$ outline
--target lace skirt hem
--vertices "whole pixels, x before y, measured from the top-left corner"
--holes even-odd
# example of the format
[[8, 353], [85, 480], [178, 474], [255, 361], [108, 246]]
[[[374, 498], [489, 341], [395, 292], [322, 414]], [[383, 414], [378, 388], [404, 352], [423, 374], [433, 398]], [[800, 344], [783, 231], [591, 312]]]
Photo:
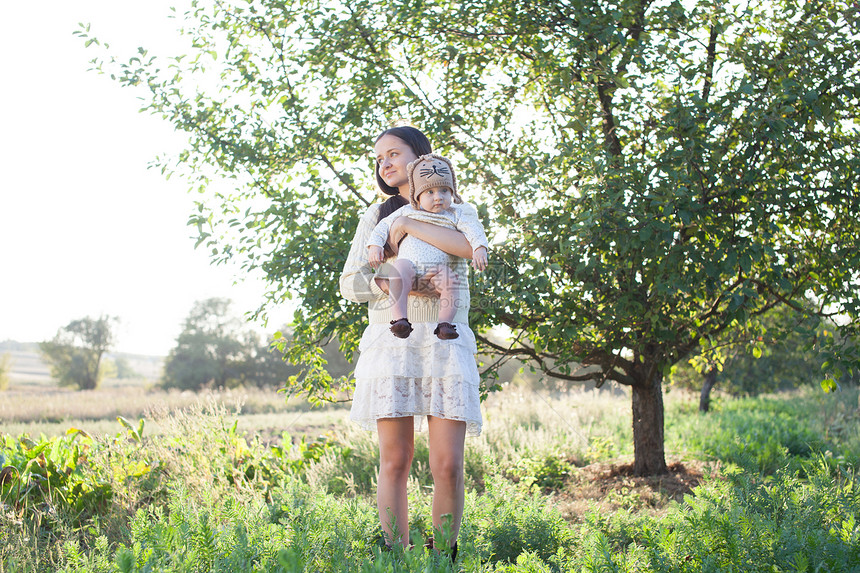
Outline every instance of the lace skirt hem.
[[466, 324], [456, 323], [459, 339], [439, 340], [432, 332], [436, 323], [415, 323], [410, 337], [406, 339], [395, 338], [386, 325], [372, 324], [366, 329], [359, 346], [360, 354], [355, 370], [356, 388], [350, 418], [366, 430], [376, 431], [376, 419], [414, 416], [416, 431], [423, 431], [426, 416], [462, 421], [467, 424], [467, 435], [478, 436], [482, 427], [479, 393], [479, 376], [474, 356], [476, 349], [474, 335]]

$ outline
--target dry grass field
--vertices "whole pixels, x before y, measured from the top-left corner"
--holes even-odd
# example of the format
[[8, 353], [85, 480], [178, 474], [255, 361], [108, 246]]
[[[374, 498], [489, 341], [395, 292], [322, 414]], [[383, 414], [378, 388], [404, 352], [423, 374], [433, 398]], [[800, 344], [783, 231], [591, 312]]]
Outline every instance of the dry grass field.
[[313, 409], [305, 401], [294, 399], [288, 400], [274, 389], [243, 389], [219, 391], [193, 392], [161, 389], [156, 385], [161, 372], [161, 357], [122, 355], [140, 377], [129, 379], [107, 378], [96, 391], [79, 391], [59, 387], [51, 378], [48, 368], [34, 351], [26, 350], [4, 351], [11, 355], [10, 387], [0, 394], [0, 433], [54, 436], [62, 435], [70, 428], [80, 428], [94, 435], [114, 434], [123, 430], [117, 416], [133, 420], [146, 418], [146, 433], [153, 436], [160, 433], [158, 419], [170, 412], [202, 404], [222, 407], [238, 416], [240, 428], [251, 433], [258, 433], [263, 440], [278, 439], [284, 431], [294, 434], [313, 435], [325, 432], [348, 416], [348, 405], [334, 405]]
[[[117, 416], [133, 421], [145, 417], [147, 435], [159, 435], [159, 420], [169, 413], [196, 406], [222, 407], [239, 418], [239, 429], [258, 436], [265, 442], [278, 441], [283, 432], [314, 437], [330, 431], [347, 421], [350, 404], [335, 404], [313, 408], [304, 400], [293, 398], [289, 400], [275, 389], [255, 388], [198, 392], [165, 390], [158, 387], [163, 358], [150, 356], [120, 355], [140, 377], [130, 379], [107, 378], [96, 391], [80, 391], [58, 387], [36, 351], [31, 349], [0, 352], [12, 355], [11, 386], [0, 394], [0, 432], [17, 436], [25, 433], [35, 437], [43, 434], [48, 437], [62, 435], [70, 428], [80, 428], [93, 435], [111, 435], [123, 430]], [[575, 392], [575, 397], [558, 401], [549, 397], [567, 394], [532, 385], [524, 379], [517, 383], [518, 392], [508, 391], [491, 395], [483, 407], [485, 424], [489, 425], [503, 416], [513, 415], [536, 416], [535, 412], [544, 412], [552, 419], [532, 421], [540, 427], [566, 429], [574, 440], [586, 441], [581, 428], [591, 426], [609, 408], [618, 410], [616, 420], [629, 420], [629, 404], [624, 392], [617, 389], [591, 393], [585, 389]]]

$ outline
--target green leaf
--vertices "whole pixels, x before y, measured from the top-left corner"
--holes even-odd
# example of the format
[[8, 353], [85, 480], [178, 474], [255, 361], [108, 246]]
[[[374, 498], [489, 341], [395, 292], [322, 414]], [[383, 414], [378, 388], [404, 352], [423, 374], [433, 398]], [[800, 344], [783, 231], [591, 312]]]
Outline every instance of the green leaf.
[[[135, 442], [139, 443], [142, 441], [142, 437], [139, 431], [125, 418], [121, 416], [117, 416], [117, 419], [120, 423], [128, 432], [131, 437]], [[142, 431], [143, 425], [144, 424], [140, 423], [139, 427]]]
[[86, 431], [77, 428], [71, 427], [64, 433], [68, 436], [75, 436], [80, 435], [87, 438], [92, 438]]

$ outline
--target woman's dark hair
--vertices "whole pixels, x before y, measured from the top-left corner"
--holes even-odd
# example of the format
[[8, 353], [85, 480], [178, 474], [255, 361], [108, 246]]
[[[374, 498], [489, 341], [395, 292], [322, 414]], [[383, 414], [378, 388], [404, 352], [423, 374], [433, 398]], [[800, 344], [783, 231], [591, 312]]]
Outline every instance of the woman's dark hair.
[[[409, 126], [400, 126], [385, 130], [378, 136], [375, 142], [387, 135], [391, 135], [400, 139], [410, 147], [417, 157], [426, 154], [432, 153], [432, 147], [427, 137], [419, 129]], [[378, 162], [374, 161], [374, 167], [377, 183], [381, 191], [387, 195], [396, 196], [399, 192], [398, 188], [387, 185], [381, 177], [378, 170], [379, 166]]]
[[[432, 147], [426, 135], [416, 128], [409, 126], [399, 126], [385, 130], [377, 137], [376, 142], [384, 136], [391, 135], [400, 139], [410, 147], [416, 156], [432, 153]], [[382, 205], [379, 211], [378, 222], [409, 202], [399, 194], [399, 189], [388, 185], [384, 182], [379, 173], [379, 164], [374, 158], [374, 167], [377, 183], [381, 191], [390, 197]], [[384, 247], [384, 255], [386, 259], [395, 255], [387, 241]]]

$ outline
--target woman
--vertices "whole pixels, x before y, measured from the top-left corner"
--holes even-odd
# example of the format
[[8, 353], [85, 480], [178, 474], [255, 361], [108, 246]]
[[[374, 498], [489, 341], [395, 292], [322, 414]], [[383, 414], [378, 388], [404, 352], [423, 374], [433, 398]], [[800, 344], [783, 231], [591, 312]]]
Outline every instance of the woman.
[[[464, 501], [464, 440], [466, 434], [477, 435], [481, 429], [475, 337], [468, 326], [469, 289], [464, 289], [463, 306], [457, 310], [454, 320], [462, 336], [453, 340], [439, 340], [433, 333], [439, 314], [439, 296], [429, 285], [429, 272], [409, 297], [408, 318], [415, 328], [410, 338], [392, 337], [388, 327], [392, 319], [386, 280], [376, 278], [368, 261], [367, 238], [381, 219], [409, 202], [408, 163], [433, 151], [426, 136], [415, 128], [403, 126], [386, 130], [375, 141], [376, 177], [380, 189], [391, 198], [384, 202], [371, 205], [360, 221], [340, 280], [341, 294], [349, 300], [368, 303], [369, 324], [359, 345], [360, 357], [356, 367], [356, 389], [350, 417], [365, 428], [378, 431], [380, 454], [377, 503], [386, 544], [408, 546], [407, 480], [414, 452], [414, 430], [421, 427], [426, 416], [429, 435], [430, 467], [434, 482], [432, 520], [436, 536], [440, 537], [444, 525], [449, 519], [451, 555], [455, 558], [457, 536], [462, 518]], [[472, 257], [472, 247], [460, 231], [401, 217], [392, 225], [387, 251], [395, 255], [399, 238], [409, 234], [459, 258], [454, 270], [459, 276], [468, 277], [467, 259]]]

